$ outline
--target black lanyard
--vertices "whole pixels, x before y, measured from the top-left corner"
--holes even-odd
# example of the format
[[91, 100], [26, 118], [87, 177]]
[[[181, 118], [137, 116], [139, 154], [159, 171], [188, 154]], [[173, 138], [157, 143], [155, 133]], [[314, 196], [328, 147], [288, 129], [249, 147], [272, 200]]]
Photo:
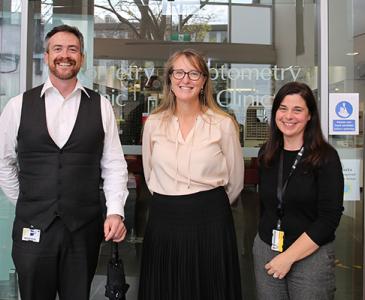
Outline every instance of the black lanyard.
[[278, 204], [277, 208], [278, 222], [277, 226], [280, 231], [281, 224], [281, 220], [284, 214], [283, 205], [283, 197], [285, 193], [288, 183], [289, 180], [293, 173], [296, 168], [297, 165], [301, 159], [304, 151], [304, 147], [302, 147], [297, 155], [295, 160], [292, 166], [288, 176], [283, 186], [283, 150], [281, 151], [279, 164], [278, 175], [277, 194]]

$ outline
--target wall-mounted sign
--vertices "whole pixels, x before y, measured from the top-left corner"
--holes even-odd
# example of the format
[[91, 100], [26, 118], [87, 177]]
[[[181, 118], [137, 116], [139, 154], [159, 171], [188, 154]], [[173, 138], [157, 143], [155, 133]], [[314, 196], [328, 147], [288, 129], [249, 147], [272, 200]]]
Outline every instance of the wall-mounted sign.
[[359, 135], [359, 93], [330, 93], [329, 98], [329, 135]]
[[344, 201], [360, 201], [360, 168], [361, 160], [357, 159], [342, 159], [341, 161], [343, 169], [344, 181]]

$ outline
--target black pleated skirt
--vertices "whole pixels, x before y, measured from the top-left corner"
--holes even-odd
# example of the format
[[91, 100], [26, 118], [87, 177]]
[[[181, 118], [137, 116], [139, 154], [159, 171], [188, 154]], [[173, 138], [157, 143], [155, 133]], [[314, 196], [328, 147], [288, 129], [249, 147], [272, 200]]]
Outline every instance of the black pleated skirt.
[[150, 213], [143, 244], [139, 292], [138, 300], [241, 300], [240, 272], [237, 249], [235, 232], [229, 200], [223, 187], [188, 195], [176, 196], [168, 196], [155, 193], [151, 202]]

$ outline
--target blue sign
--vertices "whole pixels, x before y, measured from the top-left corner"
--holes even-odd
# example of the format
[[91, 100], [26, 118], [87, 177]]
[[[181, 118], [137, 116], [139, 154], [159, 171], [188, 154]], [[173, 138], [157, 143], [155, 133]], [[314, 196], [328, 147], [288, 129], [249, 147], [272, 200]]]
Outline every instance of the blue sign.
[[329, 117], [328, 121], [329, 129], [329, 134], [334, 135], [355, 135], [359, 134], [359, 93], [330, 93], [329, 102]]
[[333, 131], [336, 132], [351, 132], [355, 131], [355, 120], [333, 120]]
[[335, 113], [336, 111], [337, 116], [343, 119], [347, 119], [348, 118], [352, 115], [353, 111], [353, 106], [347, 101], [342, 101], [338, 103], [335, 108]]

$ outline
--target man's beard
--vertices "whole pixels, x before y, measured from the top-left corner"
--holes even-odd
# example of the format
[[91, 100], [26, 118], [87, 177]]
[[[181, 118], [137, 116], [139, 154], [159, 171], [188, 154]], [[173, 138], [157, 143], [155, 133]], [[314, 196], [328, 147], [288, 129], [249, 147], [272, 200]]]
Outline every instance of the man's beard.
[[76, 77], [80, 69], [81, 68], [72, 68], [67, 72], [61, 72], [56, 68], [58, 68], [57, 64], [62, 63], [68, 63], [72, 65], [70, 66], [76, 66], [76, 61], [69, 58], [65, 59], [55, 59], [53, 63], [53, 65], [49, 65], [49, 69], [52, 74], [59, 79], [64, 80], [68, 80], [73, 78]]

